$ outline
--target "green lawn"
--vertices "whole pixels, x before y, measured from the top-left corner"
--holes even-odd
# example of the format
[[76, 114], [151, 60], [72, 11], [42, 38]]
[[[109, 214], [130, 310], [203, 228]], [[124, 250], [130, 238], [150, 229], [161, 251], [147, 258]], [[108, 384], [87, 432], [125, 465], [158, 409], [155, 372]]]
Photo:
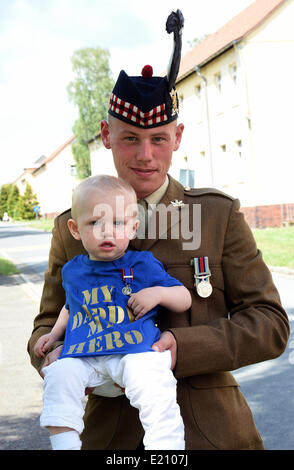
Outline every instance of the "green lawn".
[[6, 259], [2, 258], [0, 258], [0, 275], [10, 275], [14, 274], [19, 273], [19, 270], [15, 267], [13, 263]]
[[257, 229], [253, 230], [253, 232], [258, 248], [262, 251], [265, 262], [271, 266], [280, 266], [294, 269], [294, 227], [292, 226], [285, 228], [279, 228]]
[[51, 232], [54, 224], [54, 219], [36, 219], [38, 220], [33, 220], [28, 222], [27, 225], [28, 227], [41, 229], [42, 230]]
[[54, 219], [45, 219], [39, 218], [41, 219], [25, 220], [16, 220], [14, 221], [16, 224], [23, 223], [28, 227], [43, 230], [49, 232], [51, 232], [54, 224]]

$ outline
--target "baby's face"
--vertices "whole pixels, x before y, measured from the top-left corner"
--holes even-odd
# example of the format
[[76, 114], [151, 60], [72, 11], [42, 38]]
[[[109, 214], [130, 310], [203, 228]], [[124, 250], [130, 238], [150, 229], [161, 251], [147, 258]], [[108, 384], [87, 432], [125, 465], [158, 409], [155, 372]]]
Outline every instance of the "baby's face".
[[90, 195], [83, 204], [77, 222], [80, 235], [83, 245], [89, 254], [89, 258], [93, 260], [107, 261], [119, 258], [124, 254], [128, 246], [129, 242], [135, 235], [138, 225], [137, 214], [138, 210], [136, 202], [126, 193], [115, 193], [102, 195], [100, 191], [92, 190]]

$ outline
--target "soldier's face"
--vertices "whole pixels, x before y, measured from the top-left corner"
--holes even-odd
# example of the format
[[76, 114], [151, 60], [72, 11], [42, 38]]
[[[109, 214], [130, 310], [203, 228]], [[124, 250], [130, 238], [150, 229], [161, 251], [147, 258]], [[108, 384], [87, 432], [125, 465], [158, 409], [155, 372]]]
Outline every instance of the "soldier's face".
[[141, 129], [112, 117], [110, 117], [109, 125], [105, 120], [101, 124], [101, 134], [103, 142], [106, 148], [112, 149], [115, 167], [119, 176], [129, 182], [135, 190], [139, 199], [143, 198], [151, 194], [163, 184], [170, 166], [173, 152], [179, 148], [184, 127], [182, 123], [178, 125], [174, 122], [161, 126], [150, 129]]

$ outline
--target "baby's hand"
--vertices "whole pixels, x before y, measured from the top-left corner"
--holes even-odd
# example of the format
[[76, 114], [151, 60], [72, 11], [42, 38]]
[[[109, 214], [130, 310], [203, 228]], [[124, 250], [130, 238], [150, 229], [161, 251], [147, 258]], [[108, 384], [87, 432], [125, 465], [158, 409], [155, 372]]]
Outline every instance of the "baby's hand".
[[161, 287], [155, 286], [156, 287], [147, 288], [143, 289], [136, 293], [131, 294], [128, 303], [128, 305], [132, 310], [136, 318], [136, 320], [140, 318], [161, 302]]
[[34, 347], [34, 352], [37, 357], [45, 357], [45, 354], [46, 352], [54, 342], [55, 340], [51, 334], [49, 333], [50, 334], [46, 334], [40, 337]]

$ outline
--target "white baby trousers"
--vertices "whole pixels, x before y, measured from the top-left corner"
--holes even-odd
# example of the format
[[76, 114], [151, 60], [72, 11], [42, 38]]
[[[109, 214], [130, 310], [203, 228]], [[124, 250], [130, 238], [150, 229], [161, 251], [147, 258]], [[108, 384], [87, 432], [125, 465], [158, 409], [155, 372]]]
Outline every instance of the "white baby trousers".
[[94, 394], [113, 397], [123, 393], [114, 383], [124, 388], [131, 405], [139, 410], [139, 415], [145, 434], [143, 442], [146, 450], [185, 450], [184, 429], [179, 407], [176, 400], [176, 381], [170, 368], [171, 364], [171, 358], [170, 351], [160, 352], [153, 351], [141, 353], [124, 355], [109, 355], [86, 358], [65, 358], [56, 361], [43, 369], [45, 375], [44, 382], [43, 410], [40, 420], [41, 427], [54, 426], [62, 426], [72, 428], [81, 433], [84, 427], [83, 417], [84, 413], [83, 401], [86, 387], [96, 387]]

